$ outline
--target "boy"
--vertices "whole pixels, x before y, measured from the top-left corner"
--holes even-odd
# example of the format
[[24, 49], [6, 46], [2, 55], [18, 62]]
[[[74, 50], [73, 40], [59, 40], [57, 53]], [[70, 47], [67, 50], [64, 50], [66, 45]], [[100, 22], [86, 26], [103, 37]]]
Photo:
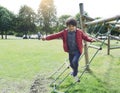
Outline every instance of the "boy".
[[75, 76], [76, 81], [80, 82], [79, 81], [79, 80], [77, 76], [78, 71], [78, 67], [79, 63], [78, 65], [80, 55], [82, 54], [83, 44], [82, 45], [82, 40], [85, 40], [89, 42], [93, 42], [96, 40], [89, 37], [81, 30], [77, 28], [77, 21], [73, 18], [69, 17], [71, 18], [69, 18], [66, 20], [66, 24], [67, 28], [55, 34], [49, 35], [51, 36], [43, 37], [42, 36], [42, 40], [50, 40], [58, 38], [62, 38], [63, 42], [63, 47], [65, 52], [68, 52], [69, 56], [69, 59], [70, 65], [73, 71], [71, 74], [74, 78]]

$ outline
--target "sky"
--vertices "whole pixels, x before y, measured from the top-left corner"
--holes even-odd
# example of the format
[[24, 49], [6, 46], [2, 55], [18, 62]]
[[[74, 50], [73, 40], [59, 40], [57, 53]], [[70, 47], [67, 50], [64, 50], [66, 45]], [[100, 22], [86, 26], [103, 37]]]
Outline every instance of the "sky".
[[[94, 18], [97, 17], [108, 18], [113, 16], [120, 15], [120, 0], [54, 0], [54, 4], [56, 7], [57, 11], [57, 15], [58, 17], [62, 15], [66, 14], [74, 16], [78, 13], [79, 13], [80, 9], [79, 11], [79, 3], [83, 3], [84, 7], [84, 11], [86, 11], [90, 17]], [[8, 9], [14, 13], [17, 14], [21, 6], [26, 5], [27, 5], [33, 9], [35, 11], [37, 11], [39, 5], [41, 0], [0, 0], [0, 5]]]

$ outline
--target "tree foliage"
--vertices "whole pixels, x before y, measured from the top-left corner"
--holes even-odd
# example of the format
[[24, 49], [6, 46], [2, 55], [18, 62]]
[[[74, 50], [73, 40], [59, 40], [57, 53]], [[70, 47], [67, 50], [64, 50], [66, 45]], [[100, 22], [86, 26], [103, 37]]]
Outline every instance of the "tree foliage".
[[[32, 8], [26, 5], [22, 6], [21, 7], [18, 14], [16, 15], [14, 14], [10, 11], [4, 7], [0, 6], [0, 33], [3, 40], [5, 34], [5, 36], [6, 40], [7, 38], [7, 34], [11, 33], [19, 36], [23, 36], [24, 33], [26, 35], [35, 33], [40, 32], [43, 34], [49, 34], [63, 30], [66, 26], [65, 22], [68, 17], [71, 17], [71, 15], [63, 15], [58, 18], [56, 15], [57, 13], [56, 8], [54, 4], [54, 0], [41, 0], [40, 4], [38, 8], [37, 14], [34, 12]], [[96, 27], [92, 26], [88, 28], [88, 33], [92, 33], [91, 30], [91, 29], [94, 30], [94, 34], [98, 33], [99, 29], [103, 26], [101, 25], [97, 25]], [[118, 28], [116, 28], [112, 30], [111, 34], [114, 35], [119, 35], [120, 33], [120, 29]], [[80, 13], [78, 13], [75, 15], [75, 19], [76, 19], [78, 23], [78, 27], [81, 28], [80, 25]], [[103, 34], [107, 32], [108, 30], [107, 26], [104, 26], [104, 30], [103, 28], [100, 33]], [[85, 15], [88, 15], [87, 11], [86, 13], [85, 11]], [[97, 19], [101, 18], [99, 17], [95, 18]]]
[[7, 40], [7, 30], [8, 32], [11, 28], [12, 21], [14, 17], [14, 14], [7, 9], [1, 6], [0, 7], [0, 31], [2, 39], [5, 38], [3, 36], [5, 33], [5, 37]]
[[36, 31], [35, 20], [36, 15], [34, 11], [31, 9], [33, 8], [31, 8], [26, 5], [25, 5], [20, 8], [18, 18], [17, 16], [18, 23], [17, 28], [18, 26], [18, 30], [21, 34], [21, 32], [25, 34], [26, 35], [31, 32], [32, 32]]
[[56, 24], [56, 9], [54, 3], [54, 1], [52, 0], [41, 0], [41, 2], [38, 9], [38, 13], [39, 17], [38, 15], [39, 18], [38, 18], [40, 22], [40, 23], [43, 27], [43, 31], [45, 31], [46, 35], [49, 33], [50, 33], [51, 27], [55, 26]]
[[57, 27], [58, 31], [60, 31], [66, 27], [66, 23], [65, 25], [66, 21], [66, 19], [72, 16], [70, 15], [63, 15], [59, 17], [58, 22], [58, 29]]

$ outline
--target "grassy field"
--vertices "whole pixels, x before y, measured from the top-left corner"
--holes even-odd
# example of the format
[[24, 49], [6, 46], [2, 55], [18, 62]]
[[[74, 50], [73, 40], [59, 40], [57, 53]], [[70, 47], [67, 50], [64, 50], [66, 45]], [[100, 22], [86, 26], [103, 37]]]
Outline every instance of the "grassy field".
[[[33, 83], [36, 77], [41, 75], [47, 77], [53, 72], [62, 64], [63, 64], [65, 59], [67, 59], [68, 54], [63, 52], [62, 45], [62, 40], [44, 41], [44, 42], [40, 40], [25, 40], [19, 39], [21, 40], [0, 40], [0, 93], [29, 93], [30, 91], [31, 86]], [[107, 55], [107, 51], [105, 46], [104, 49], [99, 52], [91, 64], [90, 69], [91, 67], [91, 73], [85, 73], [81, 79], [81, 82], [73, 86], [69, 91], [69, 93], [120, 93], [120, 87], [119, 89], [120, 83], [120, 49], [111, 50], [111, 55]], [[69, 78], [62, 84], [61, 85], [59, 89], [62, 91], [65, 91], [67, 87], [71, 85], [71, 83], [75, 81], [70, 77], [67, 77]], [[84, 58], [82, 58], [80, 62], [80, 66], [79, 68], [80, 74], [83, 69], [84, 65]], [[89, 50], [90, 54], [90, 58], [93, 55], [96, 50], [95, 49], [91, 49]], [[49, 88], [49, 83], [47, 83], [48, 87], [46, 88]], [[116, 42], [112, 42], [113, 44]], [[41, 93], [43, 92], [38, 92]], [[47, 92], [50, 93], [52, 92]]]

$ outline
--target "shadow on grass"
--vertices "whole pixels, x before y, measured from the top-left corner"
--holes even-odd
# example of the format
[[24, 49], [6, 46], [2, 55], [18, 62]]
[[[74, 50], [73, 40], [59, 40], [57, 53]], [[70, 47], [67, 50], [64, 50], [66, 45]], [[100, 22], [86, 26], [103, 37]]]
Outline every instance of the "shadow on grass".
[[[89, 93], [87, 92], [92, 93], [94, 92], [99, 93], [108, 93], [106, 86], [107, 83], [103, 81], [99, 78], [97, 77], [99, 76], [95, 75], [92, 71], [88, 71], [90, 72], [86, 72], [91, 76], [92, 76], [94, 80], [98, 82], [98, 85], [93, 85], [95, 84], [92, 85], [90, 84], [93, 80], [90, 81], [90, 83], [86, 80], [82, 80], [82, 81], [78, 83], [79, 82], [74, 83], [76, 82], [70, 82], [60, 87], [60, 89], [64, 90], [65, 92], [66, 93]], [[82, 82], [83, 81], [85, 82]], [[90, 91], [92, 92], [89, 92]]]
[[98, 77], [98, 76], [94, 74], [92, 70], [88, 72], [90, 73], [89, 74], [97, 81], [101, 83], [106, 83], [104, 82], [99, 78]]
[[[84, 80], [86, 78], [84, 77], [82, 81], [84, 82], [76, 83], [71, 82], [71, 80], [68, 80], [64, 85], [60, 86], [59, 90], [62, 90], [66, 92], [64, 93], [119, 93], [118, 91], [120, 90], [112, 89], [112, 85], [111, 87], [110, 84], [109, 80], [111, 80], [110, 75], [111, 77], [111, 70], [113, 69], [112, 66], [113, 63], [110, 63], [113, 62], [115, 57], [112, 55], [110, 55], [110, 60], [111, 58], [110, 62], [104, 62], [106, 63], [102, 65], [106, 66], [105, 67], [104, 71], [103, 69], [104, 73], [103, 71], [102, 74], [101, 73], [99, 77], [97, 74], [96, 74], [91, 70], [88, 72], [86, 73], [88, 73], [87, 78], [88, 79]], [[70, 88], [68, 91], [67, 89], [70, 87]]]

